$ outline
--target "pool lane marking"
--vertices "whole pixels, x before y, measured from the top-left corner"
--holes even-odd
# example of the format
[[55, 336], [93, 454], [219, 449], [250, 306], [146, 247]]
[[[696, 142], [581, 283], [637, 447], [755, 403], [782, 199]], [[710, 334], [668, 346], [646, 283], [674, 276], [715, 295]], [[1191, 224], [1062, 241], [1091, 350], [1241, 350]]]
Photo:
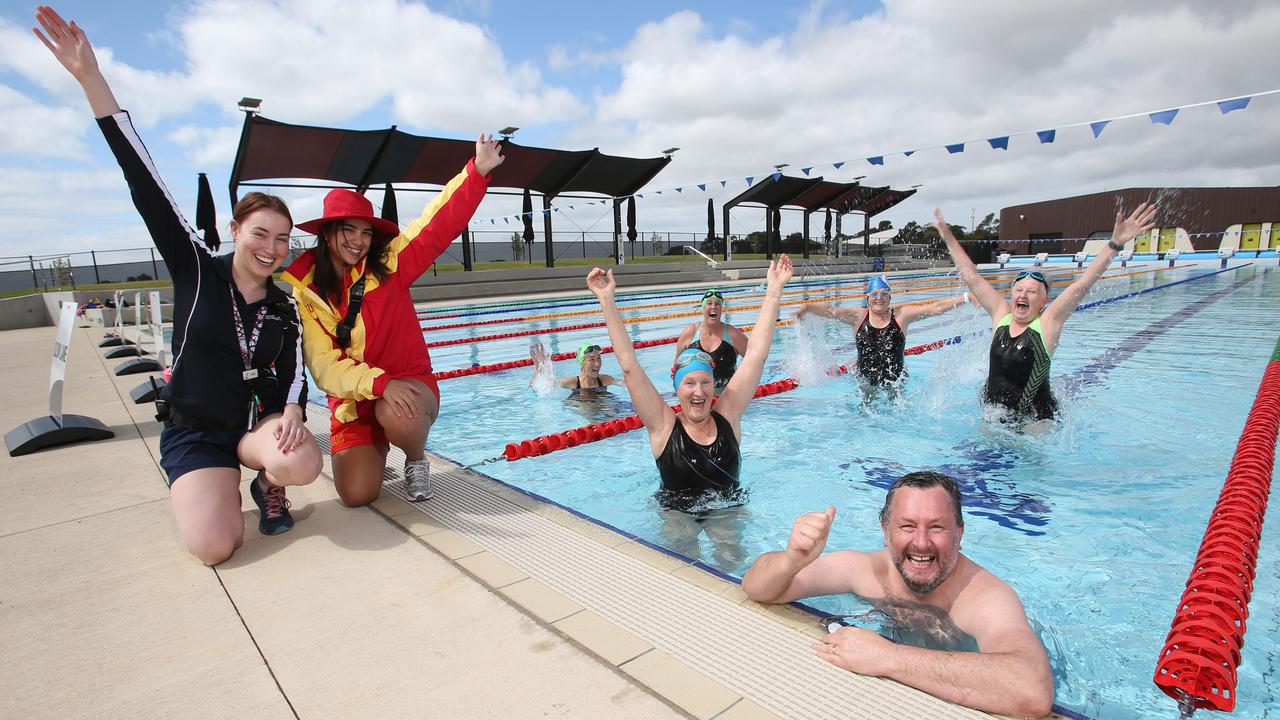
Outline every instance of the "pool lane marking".
[[[594, 298], [581, 299], [572, 296], [565, 298], [555, 298], [487, 304], [469, 307], [483, 307], [488, 309], [437, 315], [432, 313], [447, 311], [455, 311], [469, 306], [450, 306], [415, 310], [420, 321], [425, 321], [515, 312], [521, 311], [521, 306], [540, 305], [545, 308], [582, 306], [596, 303]], [[696, 295], [703, 291], [687, 288], [683, 288], [654, 294], [622, 294], [617, 299], [621, 302], [650, 299], [661, 299], [684, 295]], [[796, 280], [796, 284], [815, 288], [863, 282], [864, 278], [854, 277], [843, 277], [835, 280]], [[945, 272], [916, 272], [895, 277], [905, 281], [914, 281], [951, 276], [956, 274], [953, 269]], [[756, 288], [760, 282], [741, 281], [729, 281], [725, 293], [746, 293]], [[978, 271], [985, 275], [997, 275], [1014, 274], [1020, 270], [987, 269]], [[737, 286], [731, 284], [745, 282], [751, 283]], [[567, 302], [555, 302], [555, 300], [564, 300]]]
[[[591, 322], [552, 328], [544, 328], [493, 334], [467, 338], [458, 338], [429, 342], [424, 345], [429, 349], [433, 348], [472, 344], [514, 338], [600, 328], [606, 326], [605, 321]], [[702, 311], [682, 312], [622, 319], [623, 324], [633, 324], [678, 318], [700, 316]], [[1152, 272], [1166, 271], [1172, 268], [1160, 267], [1156, 268], [1103, 276], [1107, 279], [1114, 279]], [[865, 292], [825, 298], [827, 300], [851, 299], [865, 297]], [[779, 307], [807, 304], [807, 300], [792, 300], [779, 302]], [[748, 310], [759, 309], [762, 305], [749, 305], [737, 309]], [[1058, 285], [1068, 282], [1064, 280], [1050, 284]], [[1185, 265], [1172, 269], [1184, 269]]]
[[[561, 312], [466, 322], [451, 323], [442, 325], [421, 326], [421, 323], [439, 318], [420, 318], [420, 328], [423, 332], [444, 330], [571, 317], [595, 315], [599, 313], [598, 309], [593, 308], [586, 310]], [[938, 284], [939, 277], [895, 283], [897, 288], [908, 287], [895, 292], [902, 294], [949, 288], [965, 287], [963, 282], [945, 282]], [[816, 299], [809, 302], [865, 297], [865, 293], [833, 297], [827, 297], [809, 288], [782, 291], [782, 295], [813, 294]], [[689, 306], [690, 300], [680, 300], [671, 302], [653, 303], [629, 306], [624, 309], [630, 311], [668, 307]], [[1054, 274], [1055, 278], [1082, 274], [1085, 270], [1072, 269]], [[734, 300], [763, 297], [766, 293], [749, 293], [733, 297]], [[700, 310], [689, 315], [700, 314]]]

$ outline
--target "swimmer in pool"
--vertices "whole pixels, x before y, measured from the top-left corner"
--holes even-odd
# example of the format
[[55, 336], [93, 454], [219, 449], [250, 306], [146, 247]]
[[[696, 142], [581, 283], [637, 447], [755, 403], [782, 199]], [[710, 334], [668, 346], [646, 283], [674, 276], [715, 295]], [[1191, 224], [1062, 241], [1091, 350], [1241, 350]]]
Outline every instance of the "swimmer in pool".
[[702, 320], [688, 325], [677, 340], [675, 354], [678, 358], [685, 349], [690, 348], [703, 351], [710, 355], [714, 364], [714, 381], [716, 393], [722, 391], [734, 373], [738, 358], [745, 354], [749, 339], [743, 331], [723, 321], [724, 297], [719, 290], [711, 289], [704, 293], [700, 306], [703, 315]]
[[1157, 207], [1151, 203], [1143, 203], [1127, 216], [1117, 211], [1112, 235], [1082, 275], [1050, 302], [1050, 281], [1038, 270], [1021, 271], [1015, 278], [1007, 299], [982, 276], [952, 233], [940, 210], [935, 209], [936, 227], [944, 239], [954, 263], [973, 298], [992, 317], [993, 333], [989, 356], [989, 375], [983, 391], [984, 402], [1004, 408], [1012, 419], [1032, 423], [1055, 418], [1059, 406], [1050, 388], [1049, 376], [1051, 360], [1065, 322], [1128, 241], [1153, 227]]
[[940, 315], [967, 303], [969, 293], [943, 298], [924, 304], [915, 304], [897, 308], [891, 306], [891, 290], [884, 276], [873, 276], [868, 281], [866, 291], [867, 308], [844, 308], [825, 303], [811, 303], [801, 306], [796, 313], [796, 319], [802, 319], [808, 312], [845, 323], [854, 329], [858, 355], [856, 373], [869, 384], [879, 386], [895, 383], [906, 374], [904, 353], [907, 327], [915, 320]]
[[535, 376], [542, 373], [550, 374], [561, 387], [572, 389], [569, 398], [580, 398], [585, 399], [609, 394], [607, 387], [623, 384], [617, 378], [599, 373], [602, 366], [602, 350], [599, 345], [589, 342], [582, 342], [577, 351], [577, 359], [580, 371], [574, 377], [554, 378], [550, 357], [541, 343], [534, 344], [530, 349], [530, 355], [534, 362]]
[[823, 554], [835, 516], [835, 507], [799, 516], [784, 550], [761, 555], [743, 578], [742, 589], [752, 600], [763, 603], [784, 603], [815, 596], [851, 593], [869, 600], [899, 625], [919, 625], [917, 636], [972, 638], [977, 652], [960, 652], [895, 643], [866, 628], [838, 627], [813, 647], [821, 658], [839, 667], [861, 674], [892, 678], [940, 698], [983, 711], [1021, 717], [1042, 717], [1051, 711], [1054, 693], [1053, 679], [1046, 652], [1029, 623], [1021, 602], [1012, 588], [960, 552], [964, 528], [959, 487], [951, 477], [933, 472], [913, 472], [898, 479], [889, 489], [879, 516], [886, 549], [870, 552], [843, 550]]

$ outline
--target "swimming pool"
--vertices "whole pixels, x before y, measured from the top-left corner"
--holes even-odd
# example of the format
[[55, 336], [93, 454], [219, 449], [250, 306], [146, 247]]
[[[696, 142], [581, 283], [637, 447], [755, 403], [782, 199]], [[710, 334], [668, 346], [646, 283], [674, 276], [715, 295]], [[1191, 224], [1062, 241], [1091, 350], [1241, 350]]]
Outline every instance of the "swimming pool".
[[[886, 486], [905, 471], [930, 468], [950, 473], [964, 485], [967, 523], [964, 552], [1015, 586], [1051, 655], [1060, 706], [1097, 717], [1171, 716], [1173, 704], [1151, 684], [1151, 670], [1275, 338], [1274, 325], [1266, 322], [1280, 299], [1280, 274], [1252, 267], [1218, 274], [1130, 266], [1130, 275], [1100, 282], [1087, 301], [1165, 285], [1169, 287], [1084, 311], [1068, 323], [1054, 361], [1053, 383], [1066, 412], [1060, 428], [1041, 438], [1016, 435], [981, 417], [976, 395], [985, 373], [989, 321], [972, 307], [912, 326], [908, 346], [961, 335], [963, 342], [907, 359], [911, 377], [898, 400], [865, 403], [854, 380], [820, 373], [830, 358], [852, 361], [850, 329], [834, 323], [780, 329], [762, 383], [798, 375], [800, 389], [755, 401], [743, 420], [743, 484], [751, 491], [740, 562], [714, 550], [703, 536], [695, 554], [710, 565], [737, 576], [758, 553], [783, 547], [795, 515], [832, 504], [840, 510], [828, 547], [879, 548], [881, 541], [876, 517]], [[659, 481], [642, 431], [534, 458], [486, 465], [484, 472], [660, 545], [670, 544], [652, 495]], [[508, 443], [632, 413], [624, 392], [592, 408], [564, 403], [561, 390], [542, 398], [529, 387], [530, 368], [441, 381], [444, 411], [430, 438], [429, 449], [467, 464], [494, 456]], [[1280, 701], [1271, 669], [1280, 656], [1277, 650], [1279, 564], [1274, 530], [1264, 537], [1238, 685], [1240, 717], [1262, 717]], [[426, 326], [596, 309], [594, 299], [576, 298], [497, 308], [487, 307], [427, 313]], [[436, 371], [527, 358], [528, 337], [433, 348]], [[687, 290], [626, 294], [620, 303], [627, 317], [689, 312], [700, 293]], [[426, 332], [429, 341], [580, 324], [600, 319], [593, 314]], [[896, 303], [959, 292], [944, 273], [894, 278]], [[551, 352], [573, 351], [583, 339], [608, 344], [603, 327], [538, 335]], [[670, 345], [638, 351], [641, 363], [663, 391], [673, 353]], [[690, 317], [658, 319], [629, 326], [635, 340], [675, 336]], [[751, 324], [756, 310], [734, 312], [755, 289], [746, 285], [726, 289], [730, 322]], [[812, 292], [858, 293], [862, 280], [813, 279]], [[813, 606], [852, 613], [867, 607], [849, 596], [815, 599]], [[555, 364], [561, 377], [576, 370], [572, 360]], [[618, 374], [612, 355], [605, 355], [603, 372]], [[805, 288], [799, 271], [789, 290]]]

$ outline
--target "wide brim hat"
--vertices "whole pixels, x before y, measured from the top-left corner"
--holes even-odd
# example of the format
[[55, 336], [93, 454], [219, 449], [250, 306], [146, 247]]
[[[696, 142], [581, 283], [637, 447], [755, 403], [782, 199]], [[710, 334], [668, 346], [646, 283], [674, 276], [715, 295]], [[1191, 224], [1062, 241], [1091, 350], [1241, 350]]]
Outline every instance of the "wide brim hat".
[[397, 224], [374, 215], [372, 203], [360, 193], [344, 189], [334, 189], [327, 194], [323, 202], [323, 217], [296, 224], [298, 229], [318, 236], [321, 229], [326, 223], [341, 220], [362, 220], [370, 223], [376, 238], [391, 238], [401, 233]]

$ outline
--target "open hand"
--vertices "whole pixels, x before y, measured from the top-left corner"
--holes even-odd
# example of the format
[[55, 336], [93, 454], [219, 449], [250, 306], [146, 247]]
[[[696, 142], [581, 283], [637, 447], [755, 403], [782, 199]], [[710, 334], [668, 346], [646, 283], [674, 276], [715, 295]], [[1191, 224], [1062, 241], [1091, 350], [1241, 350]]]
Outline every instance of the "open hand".
[[501, 153], [501, 140], [495, 140], [491, 135], [481, 134], [476, 143], [475, 165], [480, 174], [486, 176], [504, 161], [505, 157]]
[[831, 505], [825, 512], [810, 512], [799, 517], [795, 522], [785, 552], [796, 566], [801, 568], [807, 566], [820, 556], [825, 547], [836, 511]]
[[768, 289], [771, 291], [780, 291], [792, 277], [793, 273], [793, 268], [792, 263], [788, 255], [784, 253], [779, 256], [776, 260], [771, 262], [767, 275]]
[[38, 6], [35, 18], [44, 30], [32, 29], [35, 34], [53, 54], [58, 61], [78, 80], [99, 74], [99, 69], [93, 49], [83, 30], [73, 22], [69, 23], [49, 6]]
[[871, 630], [845, 626], [826, 636], [825, 642], [812, 644], [816, 653], [825, 660], [841, 668], [864, 675], [879, 676], [888, 676], [892, 664], [889, 657], [893, 650], [893, 643]]
[[390, 403], [395, 417], [410, 418], [416, 418], [419, 414], [419, 399], [424, 391], [418, 383], [397, 379], [388, 381], [383, 393], [383, 399]]
[[1112, 235], [1112, 241], [1120, 245], [1124, 244], [1138, 235], [1151, 229], [1155, 224], [1156, 204], [1147, 202], [1140, 204], [1128, 217], [1124, 217], [1122, 212], [1117, 212], [1115, 224]]
[[616, 289], [616, 283], [611, 269], [607, 271], [597, 268], [593, 268], [586, 278], [586, 284], [591, 291], [599, 300], [612, 299]]

